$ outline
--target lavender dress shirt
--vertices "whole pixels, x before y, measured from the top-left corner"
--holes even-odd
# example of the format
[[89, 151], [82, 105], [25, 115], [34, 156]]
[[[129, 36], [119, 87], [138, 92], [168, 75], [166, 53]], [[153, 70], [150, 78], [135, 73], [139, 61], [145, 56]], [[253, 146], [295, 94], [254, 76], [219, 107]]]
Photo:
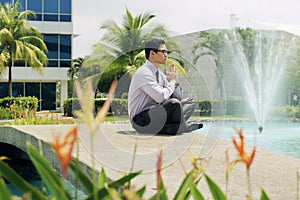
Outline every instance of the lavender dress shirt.
[[[142, 66], [138, 68], [133, 77], [130, 84], [128, 96], [128, 113], [131, 121], [134, 116], [140, 113], [145, 110], [153, 108], [158, 104], [161, 103], [170, 98], [175, 89], [175, 84], [167, 81], [165, 74], [152, 63], [148, 59]], [[157, 70], [159, 72], [158, 79], [159, 79], [157, 82], [156, 74]]]

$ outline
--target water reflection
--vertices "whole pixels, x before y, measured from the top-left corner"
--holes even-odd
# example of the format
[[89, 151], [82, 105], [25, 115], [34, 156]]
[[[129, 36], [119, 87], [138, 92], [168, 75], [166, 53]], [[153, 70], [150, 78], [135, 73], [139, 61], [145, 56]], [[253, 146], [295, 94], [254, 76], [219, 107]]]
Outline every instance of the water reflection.
[[[75, 193], [76, 189], [74, 185], [70, 182], [66, 180], [65, 179], [65, 184], [68, 191], [70, 192], [72, 199], [75, 198]], [[7, 184], [8, 189], [10, 190], [11, 194], [18, 196], [22, 196], [24, 194], [15, 187], [11, 184]], [[40, 190], [42, 190], [43, 185], [42, 181], [29, 181], [29, 183]], [[88, 196], [82, 191], [78, 190], [77, 193], [77, 198], [78, 200], [82, 200], [86, 198]]]

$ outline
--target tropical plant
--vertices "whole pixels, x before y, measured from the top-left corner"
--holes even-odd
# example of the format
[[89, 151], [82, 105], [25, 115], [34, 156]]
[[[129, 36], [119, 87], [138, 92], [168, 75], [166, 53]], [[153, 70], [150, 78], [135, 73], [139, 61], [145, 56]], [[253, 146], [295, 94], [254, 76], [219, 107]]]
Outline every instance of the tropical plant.
[[77, 78], [78, 76], [78, 72], [79, 72], [81, 68], [85, 58], [81, 57], [79, 57], [74, 59], [73, 58], [71, 65], [71, 66], [68, 70], [68, 75], [70, 79], [71, 77], [71, 80], [73, 80]]
[[19, 1], [16, 1], [14, 4], [8, 3], [4, 5], [0, 4], [0, 70], [3, 72], [8, 65], [8, 83], [9, 96], [12, 96], [12, 71], [13, 63], [19, 62], [26, 63], [34, 69], [41, 73], [42, 73], [43, 66], [47, 65], [48, 60], [45, 52], [47, 52], [47, 48], [41, 37], [41, 33], [35, 28], [31, 26], [28, 22], [29, 17], [34, 19], [35, 15], [32, 11], [28, 10], [20, 12], [19, 5]]
[[103, 23], [100, 28], [101, 30], [105, 31], [104, 35], [100, 38], [100, 41], [93, 46], [93, 51], [84, 64], [87, 67], [99, 67], [101, 72], [98, 76], [94, 76], [96, 81], [100, 80], [98, 88], [100, 92], [107, 92], [109, 87], [107, 83], [111, 83], [115, 78], [119, 79], [128, 72], [132, 74], [136, 69], [139, 66], [145, 61], [144, 48], [146, 41], [151, 38], [163, 38], [166, 42], [169, 50], [174, 51], [179, 51], [178, 45], [168, 36], [167, 31], [162, 24], [154, 23], [150, 23], [156, 16], [148, 12], [140, 14], [134, 17], [130, 11], [126, 8], [126, 13], [123, 18], [123, 23], [121, 27], [115, 22], [111, 20]]
[[[68, 82], [68, 96], [69, 98], [73, 97], [74, 94], [75, 96], [74, 90], [73, 92], [74, 86], [74, 80], [80, 78], [80, 75], [86, 74], [85, 69], [84, 71], [82, 65], [86, 57], [78, 57], [74, 59], [72, 59], [71, 66], [68, 70], [68, 77], [71, 79]], [[87, 72], [91, 75], [95, 73], [96, 72]], [[86, 77], [86, 75], [83, 76]], [[98, 71], [97, 73], [99, 73]]]
[[296, 47], [291, 56], [290, 63], [287, 67], [287, 72], [285, 78], [286, 83], [287, 81], [288, 86], [290, 89], [290, 91], [292, 91], [298, 94], [298, 98], [300, 95], [300, 89], [299, 91], [300, 85], [300, 47], [300, 43], [299, 38], [296, 43]]
[[[207, 31], [203, 31], [199, 33], [199, 42], [195, 43], [192, 49], [193, 56], [193, 60], [192, 62], [195, 67], [197, 65], [197, 61], [202, 57], [207, 55], [212, 57], [216, 67], [215, 73], [217, 78], [217, 84], [218, 88], [222, 87], [223, 75], [223, 65], [220, 61], [222, 54], [226, 53], [224, 50], [224, 44], [225, 42], [224, 35], [226, 31], [224, 30], [220, 30], [222, 31], [213, 31], [209, 32]], [[223, 90], [222, 89], [219, 91], [223, 92]]]

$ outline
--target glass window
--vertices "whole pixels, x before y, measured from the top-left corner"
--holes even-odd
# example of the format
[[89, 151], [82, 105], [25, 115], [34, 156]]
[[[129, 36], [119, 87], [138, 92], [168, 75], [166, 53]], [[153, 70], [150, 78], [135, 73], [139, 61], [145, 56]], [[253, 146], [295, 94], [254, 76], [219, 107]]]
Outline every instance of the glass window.
[[44, 14], [44, 21], [58, 21], [58, 15], [56, 14]]
[[44, 34], [44, 41], [47, 46], [48, 50], [48, 53], [46, 53], [49, 60], [50, 59], [58, 59], [58, 35], [54, 34]]
[[8, 83], [6, 82], [1, 82], [0, 85], [0, 98], [3, 98], [9, 96], [8, 93]]
[[19, 0], [20, 11], [25, 11], [26, 9], [25, 5], [26, 6], [25, 0]]
[[60, 0], [60, 13], [69, 14], [71, 14], [71, 0]]
[[[38, 82], [29, 82], [25, 83], [25, 96], [29, 96], [36, 97], [39, 99], [41, 99], [40, 96], [40, 83]], [[39, 111], [40, 109], [41, 102], [39, 102], [39, 105], [37, 110]]]
[[7, 3], [11, 3], [11, 0], [0, 0], [0, 3], [3, 5]]
[[58, 0], [44, 0], [44, 12], [47, 13], [58, 13]]
[[28, 17], [28, 20], [37, 21], [42, 21], [42, 14], [39, 14], [35, 13], [36, 17], [35, 15], [35, 19], [34, 17]]
[[15, 67], [24, 67], [25, 66], [25, 62], [21, 60], [17, 60], [19, 61], [15, 61], [14, 64]]
[[12, 83], [12, 95], [13, 97], [24, 96], [24, 86], [23, 88], [24, 84], [22, 83]]
[[25, 84], [25, 96], [30, 96], [34, 97], [33, 96], [38, 98], [39, 100], [40, 98], [40, 83], [32, 83], [28, 82], [26, 83]]
[[55, 110], [56, 108], [56, 83], [42, 83], [42, 96], [41, 109], [44, 110]]
[[63, 22], [71, 22], [71, 15], [60, 15], [60, 21]]
[[48, 64], [47, 67], [58, 67], [58, 60], [48, 60]]
[[27, 0], [27, 9], [30, 10], [31, 10], [38, 13], [42, 13], [42, 0]]
[[60, 63], [60, 67], [71, 67], [71, 60], [61, 60]]
[[71, 59], [71, 35], [60, 35], [60, 59]]

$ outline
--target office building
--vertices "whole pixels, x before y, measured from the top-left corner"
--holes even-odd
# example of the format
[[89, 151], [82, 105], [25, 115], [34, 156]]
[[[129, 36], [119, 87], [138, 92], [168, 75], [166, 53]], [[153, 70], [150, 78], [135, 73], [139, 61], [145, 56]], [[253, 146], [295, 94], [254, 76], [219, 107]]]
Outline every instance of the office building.
[[[72, 0], [19, 0], [21, 7], [21, 11], [28, 10], [35, 12], [37, 18], [33, 19], [30, 19], [29, 22], [32, 26], [37, 28], [42, 34], [43, 39], [46, 44], [49, 51], [47, 54], [48, 60], [48, 66], [43, 68], [43, 74], [40, 74], [25, 63], [23, 62], [19, 62], [13, 63], [12, 73], [13, 89], [13, 96], [36, 96], [40, 101], [39, 110], [55, 110], [58, 106], [62, 108], [63, 102], [67, 97], [67, 83], [68, 79], [67, 72], [71, 64], [72, 54], [72, 37], [73, 33], [72, 10]], [[0, 78], [0, 98], [8, 96], [8, 70], [6, 70], [4, 74]], [[8, 2], [13, 2], [16, 0], [0, 0], [0, 3], [4, 4]], [[58, 90], [60, 90], [60, 94], [58, 98], [56, 95]], [[56, 105], [57, 99], [60, 99], [60, 104]]]

